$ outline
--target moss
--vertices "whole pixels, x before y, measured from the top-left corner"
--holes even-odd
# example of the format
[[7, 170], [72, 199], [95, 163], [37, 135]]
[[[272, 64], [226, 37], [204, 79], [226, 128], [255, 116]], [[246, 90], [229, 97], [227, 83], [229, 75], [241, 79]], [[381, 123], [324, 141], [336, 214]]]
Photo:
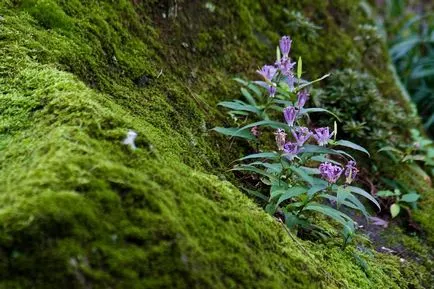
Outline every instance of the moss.
[[[213, 11], [197, 1], [135, 1], [23, 0], [1, 2], [0, 97], [0, 288], [335, 288], [419, 288], [411, 284], [422, 277], [413, 275], [395, 257], [375, 254], [365, 256], [369, 269], [359, 266], [350, 251], [341, 252], [335, 243], [324, 245], [291, 239], [277, 222], [230, 184], [214, 175], [222, 175], [226, 165], [248, 147], [227, 142], [224, 138], [209, 134], [208, 129], [225, 120], [214, 106], [219, 100], [233, 97], [236, 86], [230, 81], [234, 74], [252, 70], [264, 61], [272, 61], [272, 48], [280, 34], [292, 32], [285, 28], [285, 15], [277, 12], [287, 6], [286, 1], [277, 1], [272, 8], [268, 1], [218, 1]], [[354, 35], [358, 22], [365, 19], [354, 1], [312, 1], [310, 6], [303, 1], [294, 1], [292, 8], [302, 11], [314, 24], [323, 26], [316, 44], [296, 38], [298, 53], [305, 59], [308, 75], [313, 77], [327, 72], [332, 68], [345, 68], [360, 64], [360, 52], [354, 48]], [[129, 129], [136, 129], [138, 150], [132, 151], [120, 143]], [[329, 49], [330, 43], [336, 43], [335, 49]], [[306, 258], [305, 249], [313, 258]]]

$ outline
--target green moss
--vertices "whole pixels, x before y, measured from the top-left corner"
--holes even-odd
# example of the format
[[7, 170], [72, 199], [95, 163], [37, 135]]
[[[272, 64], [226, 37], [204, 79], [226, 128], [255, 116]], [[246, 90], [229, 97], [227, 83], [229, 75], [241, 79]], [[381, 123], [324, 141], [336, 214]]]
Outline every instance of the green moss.
[[[327, 246], [303, 241], [294, 242], [276, 221], [230, 184], [214, 175], [222, 175], [226, 165], [248, 147], [208, 133], [210, 128], [224, 121], [224, 116], [215, 108], [217, 101], [234, 97], [236, 86], [231, 80], [234, 74], [252, 71], [263, 62], [273, 60], [274, 45], [280, 34], [287, 33], [285, 15], [277, 12], [288, 6], [286, 1], [277, 1], [272, 8], [268, 1], [218, 1], [213, 12], [200, 2], [170, 1], [105, 1], [21, 0], [0, 3], [0, 40], [0, 116], [0, 288], [333, 288], [419, 288], [415, 284], [421, 277], [410, 274], [411, 262], [404, 268], [396, 257], [375, 254], [364, 256], [370, 269], [360, 266], [349, 251], [342, 252], [333, 242]], [[296, 38], [295, 53], [302, 56], [309, 76], [321, 75], [333, 68], [345, 68], [360, 64], [361, 53], [353, 47], [357, 24], [365, 18], [354, 1], [312, 1], [310, 6], [303, 1], [294, 1], [292, 8], [302, 10], [312, 23], [323, 26], [316, 44]], [[121, 143], [129, 128], [138, 132], [137, 151], [132, 151]], [[313, 258], [306, 258], [305, 249]]]

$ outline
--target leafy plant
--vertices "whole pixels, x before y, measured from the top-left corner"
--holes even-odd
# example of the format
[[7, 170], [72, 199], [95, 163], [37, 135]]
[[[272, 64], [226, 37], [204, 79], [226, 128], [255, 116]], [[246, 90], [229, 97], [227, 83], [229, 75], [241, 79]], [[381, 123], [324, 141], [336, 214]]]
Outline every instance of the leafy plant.
[[400, 189], [395, 189], [394, 191], [386, 190], [377, 192], [377, 196], [383, 198], [388, 198], [393, 200], [393, 202], [390, 206], [389, 208], [392, 218], [396, 217], [400, 212], [402, 207], [408, 210], [416, 208], [416, 204], [420, 197], [420, 195], [419, 194], [414, 192], [403, 194]]
[[[389, 100], [382, 97], [376, 85], [376, 81], [371, 75], [351, 69], [334, 71], [331, 77], [326, 81], [326, 85], [321, 89], [315, 89], [312, 91], [314, 104], [328, 109], [340, 117], [345, 124], [341, 129], [341, 133], [367, 145], [380, 142], [390, 144], [403, 142], [397, 136], [405, 135], [409, 127], [414, 127], [416, 120], [413, 116], [409, 116], [402, 107], [392, 100]], [[319, 123], [324, 123], [327, 119], [319, 119]]]
[[412, 142], [411, 144], [406, 144], [402, 143], [397, 146], [386, 146], [377, 151], [382, 152], [387, 154], [391, 159], [397, 163], [401, 162], [406, 163], [418, 162], [424, 164], [426, 171], [430, 172], [433, 177], [434, 175], [434, 147], [433, 142], [425, 137], [421, 136], [420, 132], [414, 128], [409, 131], [411, 132]]
[[[434, 14], [430, 13], [432, 10], [432, 3], [422, 3], [416, 8], [401, 0], [391, 0], [386, 3], [384, 13], [384, 27], [387, 31], [389, 42], [389, 51], [396, 68], [397, 72], [405, 87], [416, 104], [424, 120], [426, 128], [430, 130], [431, 134], [434, 133], [434, 45]], [[425, 12], [421, 9], [425, 6]]]
[[[215, 131], [233, 137], [244, 139], [255, 143], [258, 151], [238, 159], [239, 164], [231, 170], [246, 173], [252, 177], [253, 182], [245, 190], [266, 202], [265, 210], [270, 214], [278, 217], [291, 229], [309, 230], [323, 236], [324, 229], [314, 224], [314, 218], [318, 213], [332, 219], [343, 227], [342, 234], [344, 241], [343, 248], [351, 240], [356, 228], [352, 219], [344, 212], [344, 208], [358, 211], [367, 217], [368, 213], [359, 196], [369, 200], [379, 208], [378, 202], [365, 190], [352, 185], [359, 172], [354, 159], [344, 148], [362, 152], [369, 156], [369, 152], [361, 146], [346, 140], [337, 140], [337, 125], [335, 121], [333, 132], [329, 127], [307, 128], [311, 121], [310, 114], [327, 113], [338, 118], [334, 113], [319, 107], [309, 108], [305, 107], [309, 97], [307, 87], [329, 76], [327, 75], [310, 82], [302, 79], [302, 61], [300, 57], [296, 63], [291, 61], [289, 54], [292, 41], [285, 35], [280, 41], [280, 46], [277, 50], [277, 62], [273, 65], [266, 65], [256, 72], [262, 77], [262, 81], [248, 81], [235, 79], [243, 85], [241, 90], [244, 100], [225, 101], [218, 104], [229, 110], [229, 114], [242, 121], [243, 126], [234, 128], [215, 127]], [[283, 115], [284, 122], [280, 121]]]

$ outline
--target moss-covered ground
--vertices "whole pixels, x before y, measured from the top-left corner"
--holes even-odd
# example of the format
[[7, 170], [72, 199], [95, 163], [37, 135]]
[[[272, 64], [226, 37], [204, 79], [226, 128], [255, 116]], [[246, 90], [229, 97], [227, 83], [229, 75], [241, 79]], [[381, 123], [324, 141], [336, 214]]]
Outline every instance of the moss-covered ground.
[[[225, 172], [230, 162], [248, 147], [243, 143], [233, 143], [210, 132], [210, 128], [225, 122], [225, 116], [215, 108], [218, 101], [234, 97], [238, 90], [231, 78], [239, 74], [252, 75], [256, 67], [273, 59], [274, 44], [283, 33], [294, 36], [294, 54], [302, 56], [310, 79], [334, 69], [356, 69], [372, 74], [383, 98], [395, 99], [409, 116], [413, 110], [401, 93], [390, 71], [382, 42], [364, 46], [360, 44], [361, 24], [369, 22], [368, 14], [357, 1], [268, 1], [238, 0], [234, 1], [76, 0], [3, 0], [0, 6], [0, 288], [362, 288], [429, 288], [429, 263], [409, 260], [403, 263], [397, 256], [376, 253], [368, 242], [361, 249], [353, 246], [342, 252], [338, 239], [320, 243], [292, 239], [279, 223], [226, 180], [238, 181]], [[309, 19], [323, 28], [313, 40], [303, 28], [297, 33], [288, 28], [284, 8], [301, 11]], [[425, 231], [424, 241], [411, 241], [423, 247], [425, 240], [433, 240], [432, 213], [432, 190], [426, 188], [422, 208], [416, 215]], [[129, 128], [138, 131], [137, 150], [133, 151], [121, 143]]]

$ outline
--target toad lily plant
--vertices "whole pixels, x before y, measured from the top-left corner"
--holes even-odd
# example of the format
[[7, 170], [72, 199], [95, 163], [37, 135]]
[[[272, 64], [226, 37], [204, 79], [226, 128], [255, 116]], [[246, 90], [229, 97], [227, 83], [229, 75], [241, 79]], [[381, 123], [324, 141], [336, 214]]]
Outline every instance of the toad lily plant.
[[291, 230], [320, 231], [320, 227], [314, 224], [314, 217], [318, 214], [322, 214], [343, 226], [344, 247], [355, 231], [354, 221], [343, 211], [355, 210], [368, 217], [368, 212], [359, 197], [363, 197], [380, 207], [377, 201], [366, 191], [353, 185], [359, 173], [354, 158], [341, 148], [347, 148], [369, 154], [363, 147], [349, 141], [336, 140], [337, 126], [335, 121], [333, 131], [328, 127], [313, 127], [308, 114], [321, 112], [333, 114], [323, 108], [305, 108], [309, 98], [308, 87], [328, 76], [309, 82], [302, 79], [302, 61], [300, 57], [295, 64], [289, 56], [292, 41], [287, 35], [280, 40], [280, 46], [277, 50], [277, 60], [274, 65], [266, 65], [257, 71], [262, 80], [254, 81], [236, 80], [244, 86], [240, 89], [245, 100], [224, 101], [218, 104], [229, 109], [229, 113], [241, 126], [234, 128], [215, 127], [215, 131], [231, 137], [241, 138], [256, 144], [257, 151], [238, 160], [240, 162], [232, 170], [245, 172], [261, 182], [251, 183], [245, 190], [267, 202], [265, 209], [270, 215], [278, 216]]

